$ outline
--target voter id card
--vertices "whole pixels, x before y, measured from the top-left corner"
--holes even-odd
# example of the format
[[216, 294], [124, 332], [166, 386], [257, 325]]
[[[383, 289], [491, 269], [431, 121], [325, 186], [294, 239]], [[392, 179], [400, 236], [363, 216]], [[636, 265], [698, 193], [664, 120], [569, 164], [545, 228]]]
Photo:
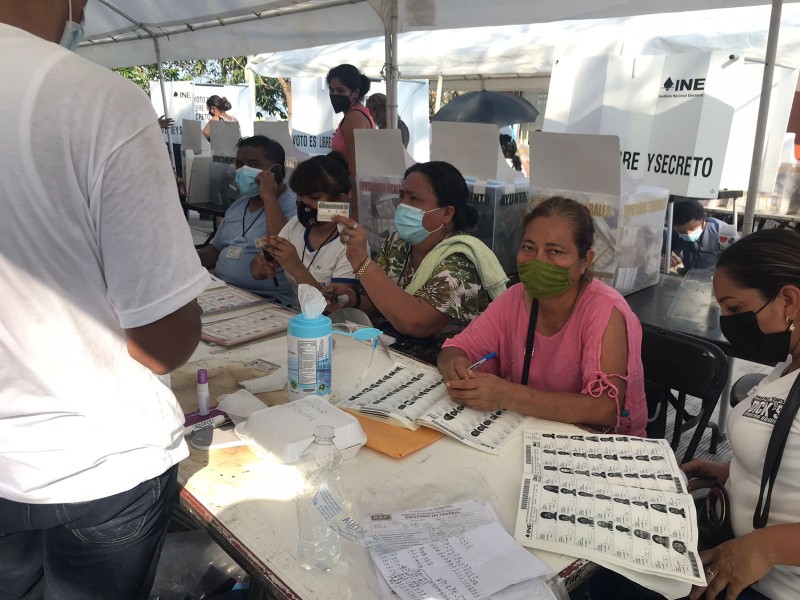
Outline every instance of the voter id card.
[[331, 222], [334, 216], [349, 217], [349, 203], [345, 202], [330, 202], [320, 201], [318, 204], [317, 220], [321, 222]]

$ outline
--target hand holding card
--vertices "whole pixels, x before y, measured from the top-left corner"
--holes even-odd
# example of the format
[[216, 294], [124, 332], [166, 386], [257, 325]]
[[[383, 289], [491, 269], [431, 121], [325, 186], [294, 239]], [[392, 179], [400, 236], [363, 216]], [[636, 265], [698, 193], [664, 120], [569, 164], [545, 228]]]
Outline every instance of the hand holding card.
[[349, 211], [350, 205], [346, 202], [332, 202], [320, 201], [318, 204], [317, 220], [321, 222], [331, 222], [334, 216], [338, 216], [349, 217]]

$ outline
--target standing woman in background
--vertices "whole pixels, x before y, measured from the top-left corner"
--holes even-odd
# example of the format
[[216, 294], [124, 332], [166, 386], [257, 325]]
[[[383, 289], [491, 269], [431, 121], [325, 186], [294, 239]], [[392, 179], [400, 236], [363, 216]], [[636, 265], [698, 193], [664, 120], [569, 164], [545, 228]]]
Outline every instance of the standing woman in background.
[[[327, 75], [326, 79], [329, 89], [330, 99], [333, 109], [337, 113], [345, 113], [334, 134], [332, 141], [332, 150], [339, 152], [345, 156], [350, 169], [349, 174], [352, 190], [357, 190], [355, 177], [357, 168], [355, 155], [354, 130], [359, 129], [372, 129], [376, 127], [369, 110], [363, 105], [363, 101], [370, 88], [370, 81], [366, 76], [359, 72], [357, 68], [349, 64], [342, 64], [330, 70]], [[358, 211], [357, 198], [354, 197], [351, 207], [351, 216], [355, 221], [358, 217]]]
[[231, 110], [232, 106], [230, 102], [227, 98], [216, 95], [211, 95], [206, 102], [210, 117], [202, 132], [206, 139], [210, 141], [210, 125], [211, 121], [215, 120], [227, 122], [238, 122], [234, 116], [226, 114], [228, 110]]

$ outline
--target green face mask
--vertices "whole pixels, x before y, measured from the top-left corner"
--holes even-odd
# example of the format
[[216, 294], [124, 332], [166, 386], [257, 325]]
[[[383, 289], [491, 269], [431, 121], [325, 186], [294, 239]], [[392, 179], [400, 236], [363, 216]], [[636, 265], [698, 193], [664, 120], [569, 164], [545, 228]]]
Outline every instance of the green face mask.
[[562, 267], [538, 260], [531, 260], [517, 265], [520, 279], [528, 293], [534, 298], [543, 299], [554, 297], [566, 291], [572, 284], [570, 277], [570, 268]]

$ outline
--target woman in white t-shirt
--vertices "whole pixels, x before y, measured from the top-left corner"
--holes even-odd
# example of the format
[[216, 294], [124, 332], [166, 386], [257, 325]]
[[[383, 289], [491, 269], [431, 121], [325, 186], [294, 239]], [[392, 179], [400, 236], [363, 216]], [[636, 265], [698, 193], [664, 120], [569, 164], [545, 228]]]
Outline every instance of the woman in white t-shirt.
[[714, 292], [721, 309], [720, 325], [723, 333], [734, 348], [741, 349], [767, 363], [778, 363], [772, 372], [732, 412], [727, 423], [733, 454], [731, 463], [723, 464], [696, 459], [681, 466], [690, 479], [690, 490], [712, 485], [708, 478], [724, 483], [730, 497], [732, 525], [736, 538], [701, 554], [709, 584], [707, 588], [694, 588], [690, 598], [714, 598], [727, 587], [727, 599], [750, 597], [766, 597], [772, 600], [795, 600], [800, 597], [800, 412], [792, 424], [773, 489], [767, 525], [754, 530], [753, 519], [758, 500], [765, 455], [773, 427], [800, 369], [800, 327], [795, 324], [800, 315], [800, 235], [789, 229], [772, 229], [754, 233], [735, 243], [720, 256], [714, 276]]
[[337, 225], [329, 221], [319, 221], [317, 215], [320, 202], [349, 202], [350, 183], [346, 159], [339, 152], [332, 152], [326, 156], [315, 156], [301, 163], [290, 177], [289, 186], [297, 195], [297, 216], [292, 218], [277, 235], [264, 238], [266, 246], [251, 262], [251, 273], [255, 279], [265, 279], [275, 276], [278, 266], [282, 267], [293, 288], [295, 306], [297, 302], [297, 288], [301, 282], [322, 288], [334, 283], [340, 283], [354, 287], [358, 284], [352, 268], [346, 257], [346, 246], [336, 242], [339, 236]]

